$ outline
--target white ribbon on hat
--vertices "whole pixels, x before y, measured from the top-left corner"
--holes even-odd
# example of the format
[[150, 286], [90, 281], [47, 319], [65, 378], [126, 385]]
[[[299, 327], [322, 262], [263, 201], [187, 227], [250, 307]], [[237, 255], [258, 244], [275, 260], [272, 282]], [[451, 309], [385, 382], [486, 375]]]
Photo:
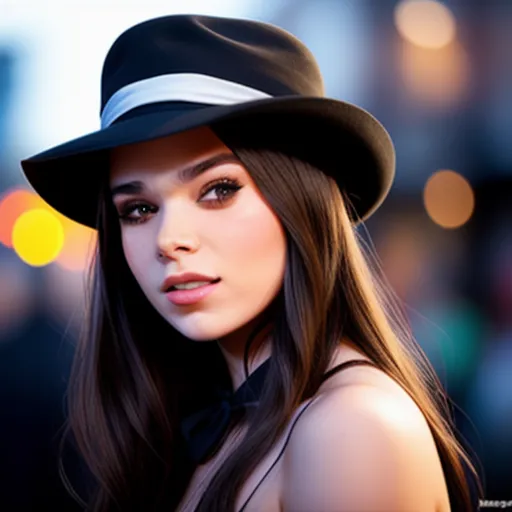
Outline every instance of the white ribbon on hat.
[[137, 107], [152, 103], [170, 101], [180, 101], [216, 105], [228, 105], [269, 98], [273, 96], [259, 90], [237, 83], [207, 75], [188, 73], [162, 75], [134, 82], [118, 90], [110, 98], [106, 104], [101, 115], [101, 127], [105, 128], [109, 126], [118, 118], [127, 112]]

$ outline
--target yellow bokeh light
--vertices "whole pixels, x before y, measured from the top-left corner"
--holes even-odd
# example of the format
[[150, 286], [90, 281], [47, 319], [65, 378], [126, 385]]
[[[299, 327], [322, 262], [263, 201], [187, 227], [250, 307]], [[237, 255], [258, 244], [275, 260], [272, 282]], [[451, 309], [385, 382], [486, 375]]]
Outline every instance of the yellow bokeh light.
[[424, 202], [426, 210], [431, 219], [443, 228], [452, 229], [457, 228], [465, 224], [471, 217], [473, 213], [475, 204], [474, 193], [470, 184], [463, 176], [451, 170], [440, 170], [431, 176], [426, 185], [424, 192]]
[[16, 188], [6, 192], [2, 197], [0, 201], [0, 242], [12, 249], [12, 232], [14, 224], [20, 215], [26, 211], [37, 208], [42, 208], [45, 204], [39, 196], [32, 192], [23, 188]]
[[403, 0], [397, 4], [394, 14], [396, 28], [401, 36], [408, 41], [418, 46], [425, 48], [436, 49], [441, 48], [455, 39], [456, 27], [455, 19], [452, 13], [446, 6], [439, 2], [434, 0]]
[[49, 264], [57, 257], [63, 246], [64, 242], [64, 231], [61, 223], [57, 217], [45, 208], [37, 208], [25, 212], [18, 217], [14, 225], [12, 233], [12, 240], [13, 248], [21, 259], [26, 263], [32, 266], [43, 266]]
[[[63, 242], [56, 257], [51, 257], [52, 251], [48, 249], [48, 258], [67, 270], [72, 271], [82, 271], [88, 266], [93, 252], [96, 239], [96, 231], [83, 225], [79, 224], [64, 216], [49, 205], [38, 195], [30, 190], [21, 187], [8, 190], [0, 199], [0, 242], [9, 248], [13, 248], [13, 233], [14, 227], [21, 216], [26, 212], [34, 210], [45, 210], [60, 223], [63, 233]], [[47, 264], [46, 257], [42, 256], [45, 250], [44, 245], [40, 245], [42, 253], [38, 256], [33, 249], [28, 249], [29, 242], [20, 242], [22, 249], [15, 250], [22, 259], [28, 263], [35, 266]], [[46, 228], [44, 226], [41, 235], [45, 233]], [[52, 237], [46, 242], [51, 244]]]

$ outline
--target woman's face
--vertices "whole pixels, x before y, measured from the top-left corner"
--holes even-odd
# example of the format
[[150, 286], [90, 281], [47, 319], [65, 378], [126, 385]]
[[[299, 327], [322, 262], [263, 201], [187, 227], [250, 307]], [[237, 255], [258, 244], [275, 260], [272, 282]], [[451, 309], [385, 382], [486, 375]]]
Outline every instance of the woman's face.
[[[113, 201], [120, 218], [123, 248], [128, 265], [147, 299], [168, 322], [185, 336], [194, 340], [220, 339], [254, 320], [272, 301], [281, 287], [285, 268], [286, 243], [285, 235], [280, 222], [257, 188], [246, 169], [208, 127], [204, 127], [157, 140], [117, 148], [112, 152], [110, 180]], [[168, 277], [186, 272], [198, 273], [220, 281], [215, 285], [185, 293], [189, 295], [210, 291], [202, 298], [190, 304], [177, 304], [181, 292], [167, 293], [164, 283]]]

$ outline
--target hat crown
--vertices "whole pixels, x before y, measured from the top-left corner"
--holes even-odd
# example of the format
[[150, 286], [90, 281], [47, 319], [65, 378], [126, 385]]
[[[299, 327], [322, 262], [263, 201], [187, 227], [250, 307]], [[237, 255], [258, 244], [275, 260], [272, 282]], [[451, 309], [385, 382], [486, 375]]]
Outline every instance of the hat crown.
[[307, 96], [324, 96], [323, 80], [317, 63], [312, 53], [303, 43], [287, 31], [273, 25], [257, 21], [194, 15], [172, 15], [146, 21], [129, 28], [116, 39], [106, 57], [102, 72], [101, 113], [112, 95], [127, 85], [153, 77], [186, 73], [205, 75], [244, 85], [274, 96], [296, 95]]

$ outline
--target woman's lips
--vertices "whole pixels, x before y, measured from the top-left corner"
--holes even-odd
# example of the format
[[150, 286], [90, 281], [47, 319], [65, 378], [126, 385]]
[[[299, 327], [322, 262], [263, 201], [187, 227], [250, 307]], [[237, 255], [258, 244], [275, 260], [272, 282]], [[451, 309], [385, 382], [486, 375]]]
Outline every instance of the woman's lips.
[[168, 291], [165, 295], [169, 301], [176, 305], [188, 305], [196, 303], [212, 293], [220, 284], [220, 278], [209, 284], [191, 289], [175, 290]]

